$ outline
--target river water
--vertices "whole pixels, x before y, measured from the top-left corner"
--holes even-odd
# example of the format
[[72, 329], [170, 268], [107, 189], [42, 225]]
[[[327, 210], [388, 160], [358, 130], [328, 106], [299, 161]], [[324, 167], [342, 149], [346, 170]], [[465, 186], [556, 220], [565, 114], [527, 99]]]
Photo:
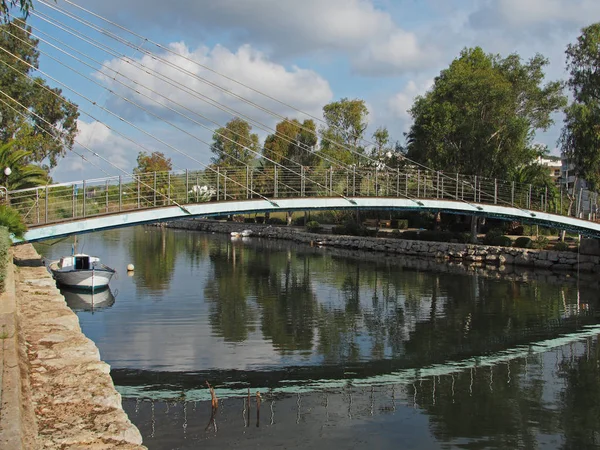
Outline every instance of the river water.
[[[150, 449], [241, 448], [480, 448], [588, 448], [600, 445], [600, 310], [596, 280], [526, 272], [499, 276], [468, 272], [462, 267], [377, 254], [346, 252], [254, 238], [232, 240], [229, 236], [146, 227], [134, 227], [85, 235], [79, 239], [79, 251], [99, 256], [119, 273], [108, 291], [89, 296], [65, 291], [67, 302], [77, 312], [84, 333], [96, 343], [123, 398], [123, 406]], [[71, 240], [35, 245], [41, 255], [52, 259], [71, 252]], [[213, 386], [220, 403], [214, 415], [207, 383]], [[135, 272], [127, 274], [126, 265], [135, 264]]]

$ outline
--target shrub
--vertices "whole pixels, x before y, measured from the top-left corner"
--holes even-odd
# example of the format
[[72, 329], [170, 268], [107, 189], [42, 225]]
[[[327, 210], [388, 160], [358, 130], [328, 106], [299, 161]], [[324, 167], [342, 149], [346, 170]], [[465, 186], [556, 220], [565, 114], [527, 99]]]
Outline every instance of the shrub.
[[561, 241], [554, 243], [554, 250], [559, 251], [569, 251], [570, 249], [570, 247], [568, 243], [566, 242], [559, 242]]
[[270, 217], [267, 223], [273, 225], [286, 225], [286, 221], [280, 218], [274, 217], [271, 218]]
[[320, 231], [322, 227], [321, 226], [318, 222], [314, 221], [310, 221], [306, 224], [306, 228], [309, 232], [314, 233]]
[[263, 224], [265, 219], [264, 216], [257, 216], [255, 219], [257, 224]]
[[298, 226], [304, 226], [305, 224], [305, 216], [300, 216], [293, 219], [293, 225]]
[[419, 231], [415, 231], [411, 230], [410, 231], [406, 231], [402, 232], [401, 238], [403, 239], [410, 240], [419, 240]]
[[244, 223], [255, 223], [255, 219], [253, 218], [246, 217], [245, 219], [244, 217]]
[[397, 221], [397, 225], [396, 227], [401, 230], [404, 230], [408, 228], [408, 220], [404, 219], [400, 219], [398, 220]]
[[497, 245], [492, 242], [497, 242], [498, 238], [503, 235], [502, 230], [498, 229], [490, 229], [486, 234], [483, 240], [483, 244], [488, 245]]
[[528, 237], [523, 236], [516, 239], [514, 243], [514, 247], [528, 249], [533, 247], [533, 241]]
[[27, 230], [27, 228], [21, 216], [18, 211], [13, 208], [5, 205], [0, 205], [0, 227], [6, 227], [9, 234], [13, 234], [16, 238], [21, 239], [23, 238], [24, 234]]
[[0, 292], [4, 292], [4, 284], [6, 277], [8, 264], [9, 260], [8, 257], [8, 253], [11, 242], [9, 237], [9, 233], [8, 228], [4, 227], [0, 227]]
[[512, 246], [512, 241], [510, 237], [503, 235], [499, 235], [501, 236], [492, 237], [487, 245], [495, 246], [510, 247]]
[[347, 228], [343, 225], [337, 225], [332, 228], [332, 234], [337, 235], [343, 235], [347, 234], [346, 229]]
[[533, 243], [533, 247], [537, 249], [542, 249], [546, 248], [549, 244], [549, 239], [545, 236], [541, 236], [540, 234]]

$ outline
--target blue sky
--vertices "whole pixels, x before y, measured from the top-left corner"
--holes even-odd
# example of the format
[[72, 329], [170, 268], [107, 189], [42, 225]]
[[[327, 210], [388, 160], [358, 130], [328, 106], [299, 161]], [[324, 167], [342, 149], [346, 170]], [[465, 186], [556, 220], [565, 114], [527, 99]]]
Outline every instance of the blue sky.
[[[415, 96], [424, 93], [431, 85], [433, 78], [455, 58], [463, 48], [479, 45], [487, 52], [505, 55], [517, 51], [524, 59], [540, 53], [549, 58], [548, 79], [565, 79], [564, 51], [567, 44], [575, 40], [582, 27], [600, 19], [600, 2], [593, 0], [307, 0], [300, 2], [285, 0], [180, 0], [176, 2], [153, 0], [74, 0], [73, 2], [131, 30], [311, 114], [319, 116], [324, 104], [344, 97], [365, 99], [369, 107], [369, 135], [379, 126], [387, 126], [393, 139], [401, 141], [411, 122], [407, 112]], [[97, 103], [93, 105], [76, 93], [65, 89], [65, 95], [113, 129], [106, 129], [84, 114], [81, 115], [78, 141], [90, 149], [78, 147], [79, 152], [95, 151], [130, 173], [141, 149], [116, 132], [121, 132], [149, 150], [161, 150], [172, 158], [176, 169], [199, 168], [201, 162], [209, 163], [210, 151], [204, 141], [210, 141], [211, 131], [186, 122], [165, 107], [166, 101], [150, 91], [145, 92], [161, 104], [132, 93], [96, 69], [85, 66], [41, 42], [40, 68]], [[208, 105], [190, 93], [185, 93], [82, 41], [45, 22], [42, 15], [52, 16], [61, 26], [68, 25], [82, 30], [86, 36], [103, 43], [115, 52], [136, 59], [147, 67], [162, 71], [176, 82], [197, 91], [253, 118], [266, 126], [263, 130], [254, 128], [262, 138], [277, 121], [275, 117], [257, 110], [180, 73], [74, 21], [38, 0], [30, 24], [35, 27], [34, 35], [43, 30], [127, 77], [123, 82], [148, 87], [177, 102], [175, 109], [187, 108], [208, 118], [199, 120], [208, 128], [215, 129], [213, 122], [224, 125], [231, 116]], [[144, 48], [160, 54], [197, 75], [211, 79], [281, 115], [303, 118], [298, 113], [243, 89], [144, 42]], [[103, 172], [71, 154], [60, 162], [52, 175], [58, 181], [104, 176]], [[163, 116], [192, 135], [181, 132], [86, 80], [72, 69], [142, 104], [155, 114]], [[144, 41], [108, 25], [63, 0], [58, 0], [56, 5], [72, 12], [78, 17], [100, 24], [139, 45]], [[558, 114], [557, 125], [536, 139], [554, 149], [562, 118]], [[98, 162], [110, 174], [120, 174], [113, 166]], [[68, 68], [53, 61], [48, 55], [57, 55]], [[149, 134], [138, 130], [115, 117], [123, 118]], [[99, 109], [98, 105], [114, 111], [114, 117]], [[158, 137], [169, 145], [162, 144], [148, 134]]]

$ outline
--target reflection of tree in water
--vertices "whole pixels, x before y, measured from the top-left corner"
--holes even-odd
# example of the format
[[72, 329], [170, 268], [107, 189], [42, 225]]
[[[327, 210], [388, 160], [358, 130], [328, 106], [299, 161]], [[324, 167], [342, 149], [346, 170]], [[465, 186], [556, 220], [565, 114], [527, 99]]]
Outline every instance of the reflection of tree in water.
[[204, 297], [211, 305], [210, 321], [216, 334], [229, 342], [242, 342], [246, 340], [250, 332], [254, 331], [257, 314], [255, 308], [248, 304], [248, 286], [250, 282], [245, 269], [249, 251], [245, 251], [244, 246], [237, 246], [228, 241], [218, 241], [210, 248], [209, 257], [213, 267], [213, 271], [206, 284], [204, 290]]
[[[133, 230], [133, 235], [130, 241], [130, 254], [134, 263], [136, 276], [134, 279], [138, 287], [142, 287], [152, 291], [165, 291], [169, 289], [169, 285], [172, 277], [175, 265], [178, 248], [177, 247], [178, 242], [173, 231], [164, 228], [136, 227]], [[139, 285], [141, 281], [142, 286]]]
[[525, 376], [525, 360], [521, 359], [507, 364], [471, 369], [451, 376], [435, 377], [414, 384], [411, 390], [418, 406], [428, 414], [433, 434], [441, 441], [449, 442], [467, 439], [471, 442], [468, 448], [537, 448], [537, 432], [556, 433], [556, 424], [552, 409], [547, 406], [543, 398], [544, 384], [541, 374], [542, 370], [530, 361], [529, 372], [538, 371], [535, 377]]
[[263, 254], [253, 253], [248, 263], [247, 270], [250, 277], [250, 288], [258, 303], [261, 308], [261, 329], [264, 337], [271, 340], [275, 348], [283, 354], [295, 351], [312, 351], [317, 308], [317, 301], [310, 282], [310, 258], [293, 258], [291, 252], [268, 252]]
[[564, 435], [563, 449], [572, 449], [597, 448], [600, 444], [600, 346], [597, 336], [586, 341], [583, 354], [574, 356], [568, 355], [559, 365], [558, 376], [564, 380], [565, 387], [560, 396], [560, 402], [562, 407], [560, 411], [560, 421]]

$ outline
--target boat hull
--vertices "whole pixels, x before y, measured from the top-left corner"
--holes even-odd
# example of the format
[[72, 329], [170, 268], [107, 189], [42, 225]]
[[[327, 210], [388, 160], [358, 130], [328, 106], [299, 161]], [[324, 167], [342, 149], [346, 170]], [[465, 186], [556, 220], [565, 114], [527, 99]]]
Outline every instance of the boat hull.
[[73, 287], [86, 290], [96, 290], [106, 288], [115, 272], [104, 269], [95, 269], [83, 270], [79, 269], [75, 270], [62, 270], [51, 266], [49, 266], [54, 278], [59, 285], [64, 286]]

